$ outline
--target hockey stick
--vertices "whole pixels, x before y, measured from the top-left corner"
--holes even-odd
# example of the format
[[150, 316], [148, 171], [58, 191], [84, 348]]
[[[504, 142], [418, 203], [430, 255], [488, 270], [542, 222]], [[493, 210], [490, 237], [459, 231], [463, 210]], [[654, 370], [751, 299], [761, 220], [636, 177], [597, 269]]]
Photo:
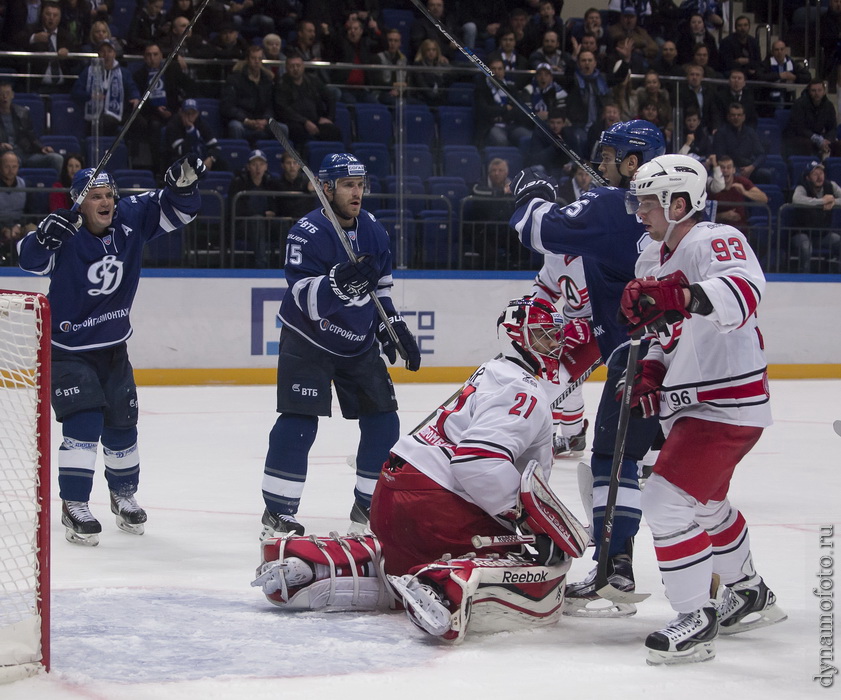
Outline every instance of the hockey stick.
[[197, 21], [211, 0], [203, 0], [172, 51], [153, 78], [139, 102], [120, 131], [112, 144], [100, 161], [86, 184], [72, 205], [72, 210], [77, 210], [92, 187], [97, 177], [110, 159], [131, 126], [150, 97], [152, 92], [162, 78], [164, 73], [172, 62]]
[[628, 355], [614, 450], [608, 493], [603, 522], [595, 583], [595, 592], [602, 598], [618, 603], [636, 603], [646, 599], [649, 595], [622, 591], [613, 586], [608, 579], [608, 564], [610, 560], [609, 553], [616, 507], [621, 466], [624, 454], [631, 409], [631, 397], [633, 386], [633, 379], [639, 355], [641, 336], [641, 332], [631, 337]]
[[577, 379], [567, 386], [567, 387], [552, 404], [552, 410], [554, 411], [561, 407], [564, 401], [579, 387], [589, 378], [589, 376], [603, 363], [600, 357]]
[[[269, 129], [275, 138], [289, 155], [300, 165], [301, 169], [313, 187], [322, 205], [326, 216], [330, 221], [351, 263], [357, 263], [357, 258], [347, 234], [341, 226], [327, 199], [319, 182], [311, 170], [288, 140], [280, 124], [273, 118], [269, 118]], [[375, 290], [368, 293], [385, 327], [390, 339], [395, 346], [401, 358], [408, 364], [408, 354], [400, 342], [386, 312], [375, 292]]]
[[489, 547], [512, 546], [519, 546], [525, 544], [534, 544], [536, 541], [536, 536], [532, 535], [528, 535], [510, 534], [512, 535], [490, 536], [473, 536], [471, 541], [475, 548], [480, 549]]
[[520, 109], [542, 132], [575, 163], [588, 174], [599, 187], [609, 185], [599, 173], [586, 163], [573, 151], [537, 117], [535, 113], [515, 97], [504, 84], [497, 80], [493, 73], [485, 63], [468, 48], [462, 45], [453, 37], [447, 31], [440, 22], [433, 17], [425, 6], [418, 0], [411, 0], [412, 4], [417, 8], [432, 25], [464, 55], [475, 65], [481, 69], [492, 83], [506, 95], [513, 105]]

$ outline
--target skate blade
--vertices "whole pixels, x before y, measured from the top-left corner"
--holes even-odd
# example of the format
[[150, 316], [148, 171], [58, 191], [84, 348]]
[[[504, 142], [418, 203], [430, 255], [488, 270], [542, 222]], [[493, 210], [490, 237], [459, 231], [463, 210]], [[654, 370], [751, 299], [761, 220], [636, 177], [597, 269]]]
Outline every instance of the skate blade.
[[68, 542], [79, 545], [92, 547], [99, 545], [99, 533], [81, 534], [76, 532], [70, 528], [65, 528], [65, 537]]
[[716, 653], [714, 641], [700, 643], [685, 651], [669, 652], [657, 651], [649, 649], [646, 663], [651, 666], [666, 665], [673, 665], [705, 662], [715, 658]]
[[787, 614], [775, 604], [761, 611], [755, 612], [748, 615], [737, 623], [731, 626], [720, 626], [719, 631], [719, 635], [731, 635], [754, 630], [769, 626], [783, 621], [787, 619]]
[[118, 529], [129, 534], [138, 535], [143, 535], [145, 531], [145, 527], [143, 523], [137, 524], [132, 524], [123, 519], [119, 515], [115, 518]]
[[638, 611], [633, 603], [618, 603], [602, 598], [587, 599], [579, 598], [574, 599], [566, 598], [561, 614], [572, 617], [611, 618], [631, 617]]
[[651, 596], [646, 593], [641, 594], [639, 593], [622, 591], [609, 583], [607, 583], [601, 587], [596, 589], [596, 594], [600, 597], [616, 603], [621, 603], [632, 604], [641, 602]]

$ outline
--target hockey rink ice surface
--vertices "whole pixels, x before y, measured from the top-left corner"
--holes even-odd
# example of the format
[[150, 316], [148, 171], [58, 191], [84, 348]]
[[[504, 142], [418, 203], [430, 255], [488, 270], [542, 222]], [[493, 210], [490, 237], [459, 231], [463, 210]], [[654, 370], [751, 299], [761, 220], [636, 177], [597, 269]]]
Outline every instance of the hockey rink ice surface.
[[[833, 603], [841, 612], [841, 438], [833, 432], [832, 421], [841, 418], [841, 380], [789, 381], [771, 382], [775, 422], [736, 472], [730, 496], [750, 524], [755, 562], [790, 619], [773, 627], [717, 640], [717, 658], [699, 665], [647, 667], [643, 645], [646, 635], [674, 617], [662, 591], [648, 528], [643, 524], [636, 545], [637, 592], [651, 592], [634, 617], [623, 619], [562, 618], [560, 624], [539, 630], [471, 636], [459, 647], [441, 646], [414, 628], [403, 613], [286, 613], [270, 605], [258, 589], [249, 587], [259, 556], [262, 465], [274, 416], [275, 387], [140, 387], [140, 445], [142, 472], [139, 501], [149, 513], [145, 536], [137, 537], [118, 531], [109, 509], [100, 453], [91, 507], [104, 526], [98, 548], [75, 547], [64, 540], [55, 476], [52, 485], [52, 673], [0, 687], [1, 700], [81, 699], [98, 700], [257, 698], [323, 699], [506, 698], [661, 700], [838, 697], [841, 676], [825, 689], [813, 677], [820, 675], [819, 572], [832, 582]], [[347, 528], [355, 475], [345, 460], [356, 449], [357, 424], [337, 417], [321, 420], [299, 517], [311, 535]], [[399, 384], [402, 431], [408, 431], [456, 388], [449, 384]], [[551, 482], [556, 492], [582, 518], [574, 460], [556, 462]], [[601, 384], [585, 384], [586, 414], [592, 424]], [[569, 580], [584, 578], [592, 565], [589, 558], [574, 562]], [[821, 549], [820, 528], [836, 528]], [[821, 556], [833, 557], [831, 569], [821, 569]], [[53, 456], [60, 440], [54, 425]], [[841, 641], [833, 628], [832, 643]]]

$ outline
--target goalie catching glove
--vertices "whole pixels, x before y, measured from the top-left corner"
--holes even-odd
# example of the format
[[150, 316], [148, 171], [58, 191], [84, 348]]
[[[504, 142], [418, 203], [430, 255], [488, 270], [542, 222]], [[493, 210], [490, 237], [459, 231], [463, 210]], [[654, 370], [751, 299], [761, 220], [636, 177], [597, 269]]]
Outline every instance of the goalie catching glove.
[[194, 187], [205, 172], [206, 168], [202, 160], [194, 154], [188, 154], [171, 165], [166, 172], [164, 178], [165, 185], [169, 187], [178, 194], [187, 194], [192, 193]]
[[[394, 315], [389, 317], [389, 322], [406, 353], [406, 368], [410, 371], [418, 371], [421, 364], [421, 357], [419, 348], [413, 335], [409, 330], [402, 316]], [[389, 333], [385, 322], [381, 321], [376, 332], [376, 336], [382, 347], [382, 351], [386, 356], [390, 364], [395, 364], [397, 357], [397, 349]]]
[[40, 222], [35, 232], [35, 237], [38, 244], [48, 251], [57, 251], [65, 241], [73, 237], [82, 226], [83, 220], [81, 213], [65, 209], [57, 209]]

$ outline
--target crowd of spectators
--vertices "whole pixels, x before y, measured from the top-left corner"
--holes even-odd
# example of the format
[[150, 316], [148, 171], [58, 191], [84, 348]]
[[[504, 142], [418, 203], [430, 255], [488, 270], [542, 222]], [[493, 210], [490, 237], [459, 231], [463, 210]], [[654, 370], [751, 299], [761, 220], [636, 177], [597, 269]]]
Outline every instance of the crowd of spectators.
[[[733, 33], [727, 34], [720, 4], [714, 1], [612, 0], [587, 10], [581, 18], [567, 16], [562, 0], [425, 0], [427, 10], [451, 35], [485, 61], [504, 91], [480, 72], [418, 11], [403, 26], [388, 26], [396, 10], [407, 11], [408, 3], [385, 0], [211, 0], [190, 31], [200, 0], [7, 0], [0, 9], [0, 153], [13, 152], [3, 170], [3, 187], [21, 187], [17, 168], [54, 168], [57, 183], [66, 183], [71, 168], [84, 164], [83, 152], [60, 154], [39, 142], [27, 109], [14, 102], [14, 89], [21, 85], [45, 99], [70, 94], [84, 118], [87, 132], [78, 137], [111, 136], [119, 133], [169, 54], [183, 38], [178, 56], [152, 91], [125, 138], [131, 168], [150, 170], [158, 177], [173, 157], [195, 150], [212, 171], [236, 170], [231, 194], [247, 189], [289, 190], [306, 193], [298, 173], [289, 173], [262, 152], [260, 142], [271, 138], [267, 120], [276, 118], [302, 153], [313, 141], [350, 142], [338, 123], [337, 106], [352, 114], [364, 104], [426, 104], [433, 112], [452, 103], [455, 89], [467, 90], [473, 111], [471, 144], [480, 149], [508, 146], [519, 150], [523, 165], [539, 165], [561, 180], [569, 194], [582, 189], [582, 172], [517, 105], [524, 105], [583, 159], [597, 161], [596, 145], [601, 131], [617, 121], [644, 117], [661, 128], [670, 151], [689, 154], [708, 166], [712, 198], [728, 202], [715, 215], [750, 229], [749, 213], [731, 204], [739, 198], [764, 203], [758, 194], [781, 180], [770, 155], [810, 157], [825, 170], [826, 160], [841, 156], [836, 107], [826, 88], [841, 80], [841, 0], [831, 0], [821, 23], [824, 75], [816, 76], [791, 56], [785, 41], [777, 38], [764, 58], [747, 16], [735, 17]], [[250, 156], [242, 171], [234, 169], [218, 148], [219, 139], [246, 139]], [[269, 208], [255, 195], [247, 211], [296, 216], [302, 202], [283, 197]], [[801, 238], [782, 252], [808, 270]], [[506, 196], [491, 180], [490, 156], [480, 176], [497, 198]], [[216, 119], [203, 118], [197, 105], [200, 100], [216, 101]], [[798, 172], [781, 188], [789, 199], [804, 183]], [[39, 61], [23, 60], [14, 51], [45, 55]], [[774, 121], [770, 136], [758, 127]]]

